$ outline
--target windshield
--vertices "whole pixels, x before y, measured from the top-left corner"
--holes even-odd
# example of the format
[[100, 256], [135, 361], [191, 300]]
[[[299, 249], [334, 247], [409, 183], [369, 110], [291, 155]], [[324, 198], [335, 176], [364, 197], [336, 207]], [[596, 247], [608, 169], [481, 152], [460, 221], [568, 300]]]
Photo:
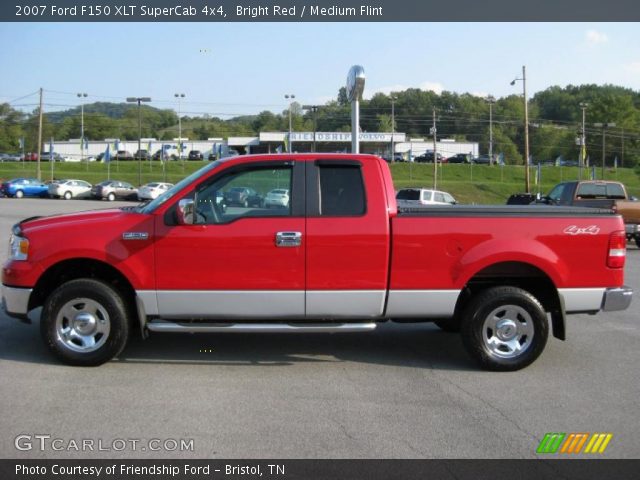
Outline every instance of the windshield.
[[152, 213], [153, 211], [175, 195], [179, 191], [206, 174], [211, 170], [222, 164], [222, 161], [215, 161], [193, 173], [179, 182], [152, 201], [141, 206], [139, 211], [142, 213]]

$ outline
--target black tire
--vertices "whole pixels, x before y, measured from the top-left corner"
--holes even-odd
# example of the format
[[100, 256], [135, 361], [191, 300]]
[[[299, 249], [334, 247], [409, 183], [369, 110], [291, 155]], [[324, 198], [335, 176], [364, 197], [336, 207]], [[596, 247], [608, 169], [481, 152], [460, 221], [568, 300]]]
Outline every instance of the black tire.
[[[126, 305], [121, 295], [109, 285], [101, 281], [92, 279], [76, 279], [62, 284], [46, 299], [42, 312], [40, 323], [40, 329], [43, 340], [52, 353], [66, 364], [81, 366], [97, 366], [110, 360], [121, 352], [127, 343], [129, 332], [129, 325]], [[86, 346], [83, 339], [93, 338], [94, 346]], [[83, 319], [92, 316], [89, 312], [93, 310], [97, 311], [92, 322]], [[98, 324], [102, 324], [102, 328], [106, 333], [96, 332]], [[68, 312], [79, 312], [72, 320]], [[84, 314], [85, 318], [78, 318]]]
[[107, 197], [107, 200], [110, 201], [114, 201], [115, 199], [116, 198], [114, 193], [109, 193]]
[[479, 293], [472, 297], [462, 316], [461, 329], [463, 344], [470, 355], [485, 369], [495, 371], [513, 371], [521, 369], [529, 365], [539, 357], [546, 345], [549, 327], [546, 313], [537, 299], [527, 291], [514, 287], [503, 286], [490, 288]]
[[460, 319], [453, 316], [452, 318], [440, 320], [435, 321], [434, 324], [444, 331], [450, 333], [459, 333], [461, 329]]

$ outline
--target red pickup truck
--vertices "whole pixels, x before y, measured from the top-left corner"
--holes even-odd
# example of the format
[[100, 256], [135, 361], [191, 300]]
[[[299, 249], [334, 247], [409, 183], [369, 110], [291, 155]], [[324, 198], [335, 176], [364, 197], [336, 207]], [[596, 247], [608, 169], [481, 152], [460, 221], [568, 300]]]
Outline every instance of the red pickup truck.
[[[24, 220], [13, 227], [10, 258], [2, 269], [3, 303], [8, 314], [26, 321], [28, 312], [42, 305], [41, 333], [50, 350], [67, 364], [98, 365], [120, 354], [131, 331], [152, 332], [359, 332], [371, 330], [381, 321], [436, 321], [443, 329], [460, 330], [466, 350], [487, 370], [516, 370], [531, 364], [544, 350], [550, 328], [556, 338], [565, 339], [565, 314], [623, 310], [631, 303], [632, 290], [624, 285], [625, 233], [622, 218], [608, 210], [537, 206], [441, 206], [398, 210], [389, 168], [384, 160], [370, 155], [304, 154], [240, 156], [212, 162], [155, 200], [140, 206]], [[240, 187], [254, 191], [250, 205], [224, 205], [225, 192]], [[275, 204], [263, 200], [274, 190], [288, 192]]]

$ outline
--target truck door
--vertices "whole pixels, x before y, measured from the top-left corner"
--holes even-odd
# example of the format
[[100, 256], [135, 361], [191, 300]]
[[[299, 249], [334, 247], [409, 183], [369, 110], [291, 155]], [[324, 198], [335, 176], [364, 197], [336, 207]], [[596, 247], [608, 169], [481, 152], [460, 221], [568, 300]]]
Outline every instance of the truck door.
[[[178, 224], [173, 220], [178, 202], [162, 218], [158, 218], [156, 228], [157, 301], [160, 318], [205, 318], [234, 319], [303, 317], [305, 272], [304, 164], [290, 161], [265, 161], [231, 166], [197, 185], [183, 200], [193, 199], [192, 224]], [[275, 204], [266, 204], [265, 199], [270, 190], [288, 190], [288, 198]], [[236, 203], [238, 196], [230, 194], [232, 190], [245, 189], [248, 194]]]
[[383, 315], [389, 267], [389, 245], [390, 239], [386, 200], [379, 166], [372, 158], [371, 161], [319, 160], [307, 162], [307, 231], [306, 240], [307, 272], [306, 313], [308, 318], [336, 319], [343, 318], [371, 318]]

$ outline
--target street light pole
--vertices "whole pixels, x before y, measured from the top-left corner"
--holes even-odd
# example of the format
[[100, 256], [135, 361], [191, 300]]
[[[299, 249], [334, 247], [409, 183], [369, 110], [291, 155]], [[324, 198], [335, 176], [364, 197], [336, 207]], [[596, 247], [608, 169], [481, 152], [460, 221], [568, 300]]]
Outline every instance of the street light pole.
[[524, 111], [525, 143], [525, 185], [526, 193], [530, 193], [529, 154], [529, 132], [528, 123], [529, 125], [528, 116], [528, 104], [526, 86], [526, 68], [524, 65], [522, 68], [522, 78], [516, 78], [510, 83], [514, 86], [516, 81], [523, 81]]
[[432, 123], [431, 132], [433, 136], [433, 152], [434, 172], [433, 170], [434, 178], [433, 185], [434, 191], [437, 187], [437, 139], [436, 116], [436, 110], [433, 106], [432, 113]]
[[[81, 132], [80, 141], [81, 155], [81, 159], [80, 157], [81, 163], [84, 159], [84, 147], [85, 143], [84, 138], [84, 102], [83, 104], [81, 100]], [[80, 99], [88, 97], [87, 93], [77, 93], [77, 97], [82, 98]], [[87, 168], [88, 166], [88, 160], [87, 162]]]
[[493, 163], [493, 141], [492, 118], [492, 108], [496, 101], [492, 95], [489, 95], [486, 100], [489, 105], [489, 154], [490, 162]]
[[289, 121], [288, 144], [288, 153], [291, 153], [292, 149], [292, 143], [291, 139], [292, 131], [292, 115], [291, 108], [293, 101], [294, 98], [295, 100], [295, 94], [285, 94], [284, 97], [285, 99], [289, 100], [289, 106], [288, 113]]
[[140, 155], [141, 147], [141, 102], [150, 102], [152, 98], [148, 97], [127, 97], [126, 101], [130, 103], [137, 103], [138, 107], [138, 150], [137, 154], [138, 158], [138, 184], [142, 186], [142, 172], [141, 153]]
[[181, 99], [185, 97], [185, 93], [175, 93], [174, 95], [178, 100], [178, 118], [179, 126], [178, 124], [179, 130], [178, 140], [179, 154], [179, 159], [182, 159], [182, 142], [181, 119]]
[[395, 146], [394, 142], [395, 124], [395, 103], [398, 97], [390, 96], [391, 104], [391, 154], [390, 161], [393, 162], [395, 161]]

